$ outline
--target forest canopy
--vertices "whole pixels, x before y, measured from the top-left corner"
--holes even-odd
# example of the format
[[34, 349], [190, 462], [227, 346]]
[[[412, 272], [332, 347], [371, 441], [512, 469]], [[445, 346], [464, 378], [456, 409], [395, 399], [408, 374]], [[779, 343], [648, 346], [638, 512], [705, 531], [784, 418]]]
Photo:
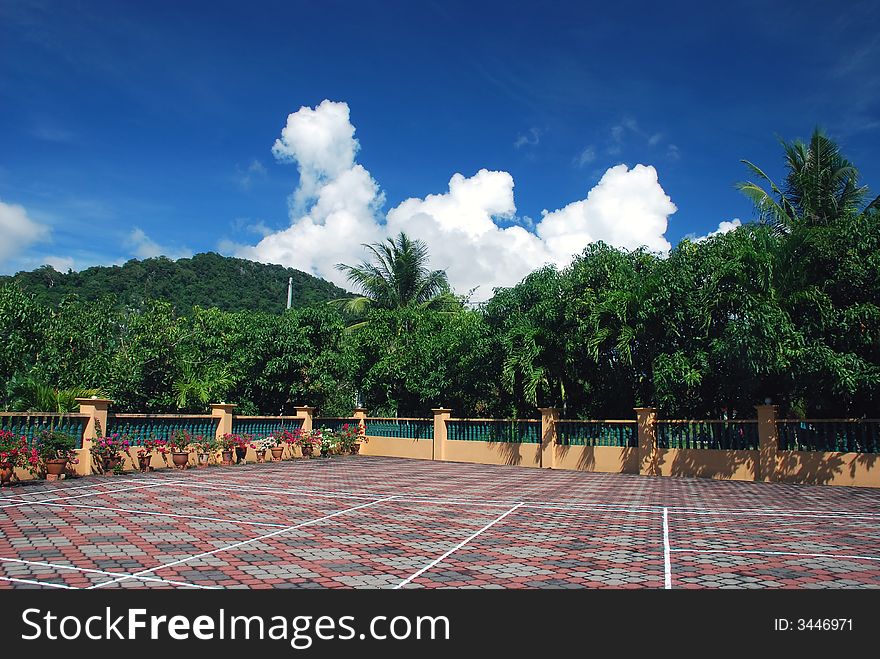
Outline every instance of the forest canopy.
[[[808, 143], [784, 144], [787, 179], [777, 186], [755, 165], [747, 163], [755, 181], [739, 184], [757, 206], [757, 221], [701, 241], [684, 240], [665, 255], [592, 243], [565, 268], [543, 267], [474, 309], [461, 300], [438, 309], [427, 305], [361, 305], [355, 332], [346, 306], [323, 301], [346, 295], [339, 289], [307, 305], [284, 312], [276, 307], [223, 310], [220, 303], [193, 306], [191, 297], [151, 295], [132, 301], [125, 290], [65, 294], [57, 301], [22, 285], [21, 276], [0, 286], [0, 396], [5, 409], [33, 409], [39, 388], [54, 390], [60, 399], [73, 388], [96, 389], [116, 401], [113, 409], [143, 412], [202, 411], [210, 401], [236, 402], [238, 413], [278, 413], [299, 405], [316, 405], [323, 416], [349, 415], [357, 400], [375, 415], [420, 416], [439, 406], [451, 407], [457, 416], [534, 417], [538, 407], [556, 406], [569, 418], [633, 418], [633, 406], [656, 405], [664, 417], [754, 417], [753, 406], [771, 400], [785, 416], [854, 417], [877, 414], [880, 393], [880, 211], [835, 145], [818, 131]], [[261, 294], [229, 288], [230, 299]]]

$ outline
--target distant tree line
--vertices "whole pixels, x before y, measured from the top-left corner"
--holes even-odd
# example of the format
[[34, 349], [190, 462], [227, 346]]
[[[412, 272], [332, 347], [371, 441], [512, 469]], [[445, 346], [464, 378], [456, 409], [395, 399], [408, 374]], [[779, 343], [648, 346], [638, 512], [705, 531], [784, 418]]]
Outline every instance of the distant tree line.
[[188, 313], [194, 306], [214, 307], [227, 311], [247, 310], [280, 313], [286, 309], [288, 278], [293, 277], [292, 306], [300, 307], [337, 298], [346, 292], [331, 283], [295, 269], [209, 253], [204, 253], [174, 261], [162, 256], [141, 260], [133, 259], [120, 266], [96, 266], [77, 272], [60, 273], [48, 264], [30, 272], [23, 271], [8, 277], [0, 277], [0, 284], [16, 282], [26, 291], [34, 294], [39, 302], [52, 306], [58, 305], [66, 296], [74, 294], [85, 300], [97, 301], [111, 294], [117, 308], [142, 309], [152, 300], [166, 300], [179, 313]]
[[543, 267], [474, 309], [450, 293], [443, 274], [427, 270], [424, 245], [403, 235], [371, 247], [372, 259], [346, 270], [361, 295], [344, 303], [318, 303], [284, 312], [193, 307], [182, 311], [169, 302], [150, 300], [136, 308], [120, 305], [112, 295], [93, 300], [67, 295], [59, 304], [48, 304], [13, 282], [0, 287], [0, 373], [2, 405], [9, 409], [27, 409], [48, 386], [63, 401], [74, 387], [96, 389], [117, 401], [114, 409], [145, 412], [200, 411], [215, 400], [237, 403], [239, 413], [278, 413], [303, 404], [317, 405], [322, 415], [349, 415], [356, 400], [380, 415], [418, 416], [437, 406], [452, 407], [457, 415], [488, 417], [535, 416], [537, 407], [556, 406], [571, 418], [633, 418], [633, 406], [656, 405], [665, 417], [754, 417], [753, 406], [769, 399], [787, 416], [877, 416], [880, 401], [880, 210], [834, 143], [817, 130], [808, 143], [785, 144], [787, 179], [778, 185], [749, 162], [756, 181], [739, 184], [759, 209], [757, 221], [698, 242], [684, 240], [665, 256], [592, 244], [566, 268]]

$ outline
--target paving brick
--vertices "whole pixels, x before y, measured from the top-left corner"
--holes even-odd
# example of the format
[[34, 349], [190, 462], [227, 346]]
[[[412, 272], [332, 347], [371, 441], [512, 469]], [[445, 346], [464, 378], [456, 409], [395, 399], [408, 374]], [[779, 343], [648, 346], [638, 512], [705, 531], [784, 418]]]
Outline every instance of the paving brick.
[[[108, 585], [114, 576], [149, 570], [147, 575], [187, 583], [235, 588], [381, 588], [397, 586], [522, 501], [526, 503], [406, 584], [406, 588], [662, 588], [664, 583], [663, 506], [668, 512], [673, 587], [689, 588], [880, 588], [880, 548], [880, 490], [601, 474], [357, 456], [177, 472], [173, 471], [24, 484], [0, 491], [0, 560], [0, 588], [32, 587], [13, 578], [73, 587], [168, 588], [167, 582], [126, 579]], [[392, 495], [399, 498], [315, 522], [324, 516]], [[826, 557], [739, 553], [755, 551], [831, 555]], [[282, 534], [255, 540], [286, 527]], [[40, 561], [61, 567], [37, 566]]]

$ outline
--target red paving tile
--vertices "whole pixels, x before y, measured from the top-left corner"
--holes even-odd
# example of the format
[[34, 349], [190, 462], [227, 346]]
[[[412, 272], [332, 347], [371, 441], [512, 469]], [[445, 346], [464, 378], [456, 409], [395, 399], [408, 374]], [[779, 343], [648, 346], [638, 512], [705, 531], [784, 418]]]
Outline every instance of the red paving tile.
[[52, 587], [161, 588], [182, 587], [267, 588], [457, 587], [476, 588], [663, 588], [665, 579], [663, 508], [667, 508], [671, 586], [678, 588], [880, 588], [880, 548], [880, 491], [863, 488], [822, 487], [586, 473], [356, 456], [339, 458], [161, 472], [22, 485], [0, 491], [0, 588]]

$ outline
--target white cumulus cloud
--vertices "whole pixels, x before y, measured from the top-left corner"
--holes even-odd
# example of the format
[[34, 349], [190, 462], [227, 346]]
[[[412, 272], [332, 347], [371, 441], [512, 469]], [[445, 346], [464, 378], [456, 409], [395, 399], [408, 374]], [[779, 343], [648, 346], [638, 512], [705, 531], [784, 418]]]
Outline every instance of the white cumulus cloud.
[[6, 271], [11, 261], [20, 256], [22, 252], [33, 244], [47, 240], [50, 236], [50, 230], [47, 225], [40, 223], [29, 217], [24, 207], [16, 204], [9, 204], [0, 200], [0, 270]]
[[347, 103], [325, 100], [314, 108], [303, 107], [290, 115], [272, 151], [278, 161], [296, 163], [301, 178], [290, 199], [290, 227], [267, 235], [255, 245], [236, 245], [226, 241], [222, 248], [242, 257], [298, 268], [346, 286], [345, 277], [334, 268], [336, 263], [356, 264], [367, 256], [361, 244], [381, 241], [402, 231], [428, 244], [432, 267], [445, 269], [455, 290], [463, 293], [479, 286], [474, 301], [490, 298], [493, 287], [514, 285], [531, 271], [549, 262], [563, 267], [590, 242], [602, 240], [618, 247], [666, 251], [671, 247], [664, 237], [669, 216], [677, 209], [659, 183], [655, 168], [639, 164], [630, 169], [623, 164], [610, 168], [585, 198], [551, 212], [545, 211], [532, 232], [526, 229], [516, 213], [513, 177], [507, 172], [482, 169], [470, 177], [454, 172], [445, 191], [403, 201], [382, 216], [384, 196], [377, 182], [355, 159], [359, 146]]
[[702, 242], [714, 236], [726, 233], [734, 230], [742, 225], [740, 219], [736, 218], [730, 221], [724, 221], [720, 222], [716, 230], [708, 233], [707, 235], [696, 237], [695, 234], [690, 234], [685, 237], [695, 242]]
[[192, 255], [192, 250], [187, 248], [180, 248], [161, 245], [152, 239], [139, 227], [135, 227], [127, 236], [124, 243], [138, 259], [145, 259], [160, 256], [165, 256], [171, 259], [185, 258]]
[[300, 182], [292, 200], [292, 208], [302, 210], [310, 199], [314, 198], [323, 184], [337, 178], [354, 166], [355, 155], [359, 149], [358, 140], [354, 138], [355, 127], [350, 123], [348, 104], [325, 100], [314, 109], [305, 106], [288, 116], [286, 124], [271, 150], [278, 161], [295, 162], [299, 170]]
[[542, 221], [538, 224], [537, 232], [557, 258], [557, 262], [575, 245], [579, 251], [590, 242], [603, 241], [612, 245], [629, 249], [645, 246], [654, 251], [669, 251], [670, 245], [664, 236], [669, 216], [678, 209], [660, 186], [656, 170], [652, 166], [638, 165], [630, 169], [621, 164], [608, 169], [595, 187], [588, 192], [586, 199], [573, 202], [561, 209], [551, 212], [544, 212]]

